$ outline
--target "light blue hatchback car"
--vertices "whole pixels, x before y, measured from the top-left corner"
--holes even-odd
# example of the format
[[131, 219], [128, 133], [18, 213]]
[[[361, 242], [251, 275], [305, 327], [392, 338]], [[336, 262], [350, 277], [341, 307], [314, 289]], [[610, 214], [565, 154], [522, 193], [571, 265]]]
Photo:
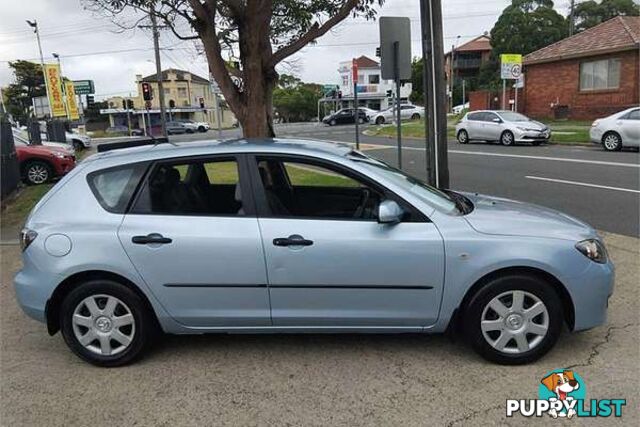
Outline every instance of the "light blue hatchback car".
[[134, 360], [160, 331], [177, 334], [226, 333], [444, 332], [448, 330], [464, 335], [474, 349], [488, 360], [506, 364], [528, 363], [540, 357], [554, 345], [565, 322], [573, 332], [604, 324], [615, 272], [600, 238], [591, 227], [572, 217], [542, 207], [494, 197], [434, 189], [396, 169], [345, 146], [313, 141], [289, 140], [242, 141], [237, 142], [168, 144], [104, 151], [84, 160], [34, 207], [22, 233], [24, 268], [14, 277], [17, 300], [28, 315], [47, 324], [50, 335], [60, 330], [67, 344], [82, 359], [101, 366], [117, 366]]

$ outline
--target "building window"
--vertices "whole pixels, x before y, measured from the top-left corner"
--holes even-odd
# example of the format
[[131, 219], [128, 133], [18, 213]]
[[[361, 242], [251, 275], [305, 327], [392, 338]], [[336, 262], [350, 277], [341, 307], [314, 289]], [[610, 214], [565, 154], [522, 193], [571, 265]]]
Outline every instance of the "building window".
[[182, 98], [186, 98], [187, 96], [187, 89], [183, 87], [179, 87], [177, 90], [178, 92], [178, 96]]
[[349, 86], [349, 76], [347, 75], [343, 75], [342, 78], [342, 85], [345, 86]]
[[163, 88], [164, 90], [164, 95], [170, 95], [171, 93], [171, 89], [169, 88]]
[[591, 90], [614, 89], [619, 88], [620, 78], [620, 59], [607, 59], [597, 61], [585, 62], [581, 63], [580, 70], [580, 90]]
[[380, 82], [380, 76], [376, 74], [374, 75], [369, 75], [369, 84], [379, 84]]

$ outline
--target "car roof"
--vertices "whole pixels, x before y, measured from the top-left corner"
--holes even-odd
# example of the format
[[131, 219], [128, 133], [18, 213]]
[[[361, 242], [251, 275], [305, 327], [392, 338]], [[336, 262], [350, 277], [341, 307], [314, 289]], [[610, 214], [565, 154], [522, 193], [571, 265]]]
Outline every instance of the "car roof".
[[82, 162], [90, 162], [95, 164], [103, 163], [107, 166], [168, 158], [196, 156], [214, 154], [267, 153], [310, 155], [318, 157], [329, 156], [336, 156], [343, 157], [354, 151], [347, 143], [337, 143], [300, 139], [290, 139], [274, 138], [272, 139], [238, 139], [222, 141], [212, 140], [207, 140], [173, 143], [162, 143], [129, 148], [118, 149], [97, 153], [87, 158]]

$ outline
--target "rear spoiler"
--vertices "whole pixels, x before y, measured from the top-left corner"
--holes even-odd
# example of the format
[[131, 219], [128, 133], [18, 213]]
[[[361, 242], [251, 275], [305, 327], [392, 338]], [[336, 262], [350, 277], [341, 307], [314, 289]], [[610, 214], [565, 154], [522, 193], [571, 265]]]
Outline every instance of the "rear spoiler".
[[164, 143], [170, 143], [167, 137], [155, 138], [152, 137], [148, 138], [144, 138], [132, 140], [128, 140], [117, 142], [109, 143], [105, 143], [97, 145], [97, 153], [105, 152], [113, 150], [152, 145], [156, 145]]

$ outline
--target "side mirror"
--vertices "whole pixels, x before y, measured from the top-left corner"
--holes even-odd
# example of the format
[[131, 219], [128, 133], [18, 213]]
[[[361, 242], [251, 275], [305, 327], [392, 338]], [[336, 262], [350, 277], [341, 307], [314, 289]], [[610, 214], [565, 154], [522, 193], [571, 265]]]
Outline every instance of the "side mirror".
[[393, 200], [383, 200], [378, 207], [378, 222], [382, 224], [395, 224], [401, 222], [402, 217], [404, 213], [403, 209]]
[[492, 121], [496, 123], [502, 123], [502, 120], [499, 118], [494, 118]]

